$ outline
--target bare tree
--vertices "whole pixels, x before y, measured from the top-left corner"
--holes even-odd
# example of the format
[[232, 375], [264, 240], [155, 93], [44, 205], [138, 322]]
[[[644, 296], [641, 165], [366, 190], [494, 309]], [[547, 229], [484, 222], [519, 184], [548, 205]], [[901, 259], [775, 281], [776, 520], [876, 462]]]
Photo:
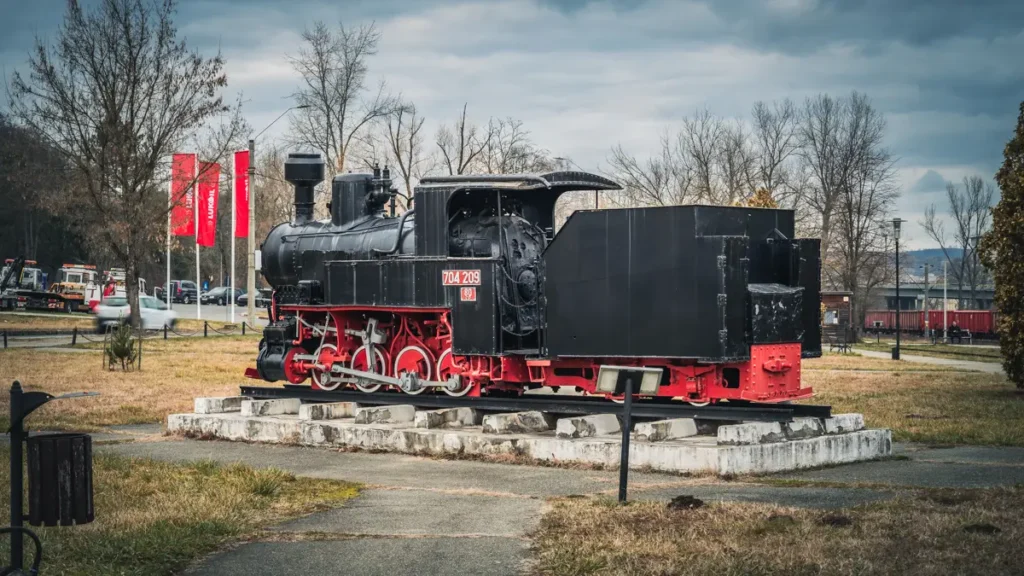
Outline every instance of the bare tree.
[[404, 185], [404, 190], [406, 197], [406, 207], [412, 198], [413, 190], [413, 181], [418, 179], [430, 170], [431, 158], [426, 154], [422, 132], [424, 122], [424, 118], [418, 115], [415, 106], [411, 105], [399, 106], [394, 113], [387, 118], [384, 132], [391, 163], [398, 171]]
[[[13, 113], [23, 124], [40, 134], [66, 161], [78, 193], [67, 205], [80, 229], [109, 252], [125, 268], [133, 323], [139, 324], [138, 280], [143, 261], [158, 250], [166, 234], [168, 158], [206, 125], [231, 111], [220, 95], [227, 83], [222, 56], [204, 58], [180, 40], [173, 22], [174, 0], [151, 3], [140, 0], [103, 0], [87, 13], [78, 2], [70, 2], [54, 46], [38, 40], [28, 63], [29, 75], [14, 74], [11, 85]], [[234, 136], [245, 127], [237, 110], [224, 121], [225, 131]], [[223, 138], [219, 150], [211, 150], [203, 159], [216, 161], [225, 157], [231, 138]]]
[[805, 194], [802, 200], [818, 219], [821, 238], [821, 259], [823, 263], [827, 262], [832, 238], [832, 221], [842, 188], [849, 174], [852, 160], [847, 140], [847, 119], [849, 112], [848, 103], [843, 99], [838, 99], [825, 93], [806, 100], [799, 130], [801, 145], [799, 153], [811, 177], [810, 185], [804, 190]]
[[831, 283], [853, 293], [852, 312], [858, 326], [863, 325], [864, 304], [877, 286], [888, 278], [882, 224], [900, 193], [895, 183], [895, 162], [890, 152], [882, 146], [886, 123], [884, 117], [865, 96], [854, 93], [846, 103], [838, 149], [841, 165], [845, 166], [843, 179], [837, 183], [836, 208], [834, 215], [833, 244], [833, 255], [823, 268]]
[[793, 101], [786, 99], [780, 102], [776, 102], [770, 107], [763, 102], [755, 103], [752, 110], [753, 139], [757, 149], [754, 158], [754, 172], [757, 187], [765, 189], [778, 199], [786, 192], [789, 173], [787, 163], [798, 147], [799, 143], [797, 132], [797, 114]]
[[441, 155], [442, 165], [449, 175], [463, 174], [468, 172], [473, 164], [489, 145], [493, 134], [493, 123], [489, 123], [486, 130], [481, 131], [479, 127], [467, 120], [467, 110], [468, 104], [464, 104], [460, 117], [450, 126], [441, 126], [438, 130], [436, 136], [436, 144]]
[[329, 169], [335, 174], [344, 172], [351, 147], [364, 132], [370, 122], [392, 113], [398, 105], [398, 99], [388, 93], [383, 81], [373, 91], [367, 88], [368, 58], [376, 53], [380, 35], [373, 24], [347, 28], [341, 23], [334, 31], [322, 22], [316, 22], [312, 28], [304, 31], [302, 37], [304, 43], [297, 56], [290, 59], [293, 67], [301, 78], [301, 85], [293, 96], [297, 106], [304, 106], [291, 117], [292, 142], [311, 147], [322, 154]]
[[678, 139], [673, 140], [666, 134], [662, 136], [659, 154], [642, 162], [628, 153], [619, 145], [613, 148], [609, 160], [610, 168], [606, 171], [608, 176], [619, 183], [624, 188], [617, 196], [617, 203], [623, 206], [664, 206], [691, 203], [697, 199], [693, 184], [693, 170], [686, 164], [687, 156], [677, 147]]
[[[960, 307], [965, 307], [966, 300], [963, 296], [963, 289], [966, 284], [970, 292], [970, 307], [974, 305], [977, 286], [984, 281], [986, 274], [980, 262], [977, 251], [978, 239], [989, 231], [990, 225], [991, 207], [995, 198], [995, 188], [991, 183], [987, 183], [979, 176], [968, 176], [963, 179], [962, 189], [951, 182], [947, 184], [947, 197], [954, 228], [952, 242], [947, 237], [944, 223], [937, 215], [936, 206], [933, 204], [926, 208], [924, 218], [920, 223], [927, 234], [938, 243], [944, 254], [955, 282], [957, 283]], [[960, 249], [960, 257], [955, 257], [951, 249], [955, 247]]]
[[522, 121], [513, 118], [495, 119], [489, 120], [487, 133], [491, 134], [478, 158], [479, 172], [491, 174], [503, 174], [540, 172], [553, 168], [555, 164], [547, 151], [538, 147], [532, 140]]
[[724, 126], [721, 130], [720, 140], [716, 162], [717, 170], [721, 177], [721, 187], [715, 203], [727, 205], [731, 205], [742, 199], [746, 198], [754, 193], [754, 180], [755, 158], [749, 144], [747, 134], [740, 121], [732, 125]]
[[703, 109], [690, 118], [685, 118], [678, 136], [678, 149], [687, 156], [687, 164], [692, 174], [692, 181], [696, 201], [707, 203], [720, 203], [719, 188], [716, 181], [715, 168], [723, 136], [723, 128], [721, 120], [710, 113], [707, 109]]

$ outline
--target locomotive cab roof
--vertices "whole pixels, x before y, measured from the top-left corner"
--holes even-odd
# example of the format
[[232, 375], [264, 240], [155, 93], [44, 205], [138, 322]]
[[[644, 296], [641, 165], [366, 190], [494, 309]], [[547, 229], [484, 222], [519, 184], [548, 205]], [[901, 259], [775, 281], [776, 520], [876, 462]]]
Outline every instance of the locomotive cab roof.
[[545, 190], [560, 194], [566, 192], [584, 190], [618, 190], [622, 187], [614, 181], [598, 175], [580, 171], [555, 171], [547, 173], [505, 174], [496, 175], [488, 174], [475, 174], [444, 176], [430, 176], [422, 178], [416, 188], [421, 191], [478, 188], [484, 189], [535, 190]]

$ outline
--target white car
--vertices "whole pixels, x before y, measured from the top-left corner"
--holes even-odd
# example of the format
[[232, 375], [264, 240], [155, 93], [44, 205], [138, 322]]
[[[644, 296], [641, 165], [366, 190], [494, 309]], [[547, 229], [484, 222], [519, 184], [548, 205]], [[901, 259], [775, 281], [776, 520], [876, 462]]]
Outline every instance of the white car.
[[[164, 303], [153, 297], [140, 294], [141, 316], [142, 329], [153, 330], [161, 330], [165, 325], [173, 329], [178, 314], [172, 310], [168, 310]], [[130, 309], [127, 297], [109, 297], [102, 300], [95, 308], [97, 332], [102, 333], [110, 326], [115, 326], [121, 323], [127, 322], [130, 316]]]

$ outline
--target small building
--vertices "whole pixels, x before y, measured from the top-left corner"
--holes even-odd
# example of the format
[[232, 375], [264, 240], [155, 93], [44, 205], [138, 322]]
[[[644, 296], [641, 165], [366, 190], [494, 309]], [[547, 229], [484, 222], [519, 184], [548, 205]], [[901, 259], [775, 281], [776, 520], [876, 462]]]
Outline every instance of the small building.
[[829, 291], [821, 290], [822, 323], [824, 326], [837, 325], [850, 326], [852, 298], [853, 294], [849, 291]]

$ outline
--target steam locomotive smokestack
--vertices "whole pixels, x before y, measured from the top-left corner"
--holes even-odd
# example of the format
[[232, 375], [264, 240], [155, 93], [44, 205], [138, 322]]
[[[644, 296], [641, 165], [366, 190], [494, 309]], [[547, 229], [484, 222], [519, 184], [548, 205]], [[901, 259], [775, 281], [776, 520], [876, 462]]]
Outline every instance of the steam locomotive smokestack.
[[314, 190], [316, 185], [324, 180], [324, 162], [319, 154], [303, 153], [290, 153], [285, 163], [285, 179], [294, 186], [294, 203], [295, 209], [294, 224], [299, 225], [307, 223], [313, 219], [315, 194]]

